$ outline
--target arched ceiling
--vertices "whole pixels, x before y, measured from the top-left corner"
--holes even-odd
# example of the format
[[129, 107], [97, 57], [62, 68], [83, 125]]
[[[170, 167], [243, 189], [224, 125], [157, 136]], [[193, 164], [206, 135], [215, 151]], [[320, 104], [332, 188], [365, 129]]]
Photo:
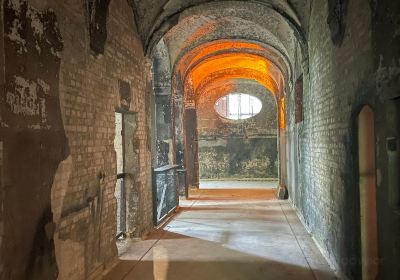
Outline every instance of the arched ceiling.
[[221, 81], [228, 81], [238, 79], [250, 79], [262, 85], [269, 91], [277, 95], [283, 80], [283, 73], [287, 73], [286, 64], [276, 56], [269, 52], [261, 46], [255, 43], [238, 41], [220, 40], [193, 49], [180, 59], [174, 70], [180, 72], [182, 79], [186, 86], [191, 87], [194, 98], [203, 93], [205, 87]]
[[292, 28], [296, 30], [297, 36], [302, 36], [302, 33], [306, 33], [308, 25], [308, 15], [310, 11], [310, 0], [251, 0], [233, 1], [211, 0], [148, 0], [144, 1], [140, 0], [129, 0], [134, 9], [136, 22], [138, 22], [138, 29], [146, 48], [150, 45], [152, 41], [158, 42], [161, 37], [170, 29], [178, 23], [182, 14], [193, 8], [195, 9], [207, 5], [216, 5], [220, 4], [233, 11], [238, 11], [236, 4], [242, 5], [244, 9], [250, 10], [255, 9], [250, 6], [254, 4], [261, 5], [272, 12], [266, 13], [263, 9], [259, 9], [259, 18], [268, 18], [270, 14], [274, 13], [279, 15], [283, 20], [290, 24]]
[[183, 77], [186, 77], [189, 72], [202, 63], [213, 58], [233, 56], [242, 54], [242, 56], [263, 58], [269, 65], [269, 71], [275, 76], [281, 74], [286, 78], [291, 77], [289, 62], [281, 57], [279, 53], [277, 53], [258, 43], [247, 41], [247, 42], [239, 40], [218, 40], [188, 49], [182, 54], [185, 54], [177, 59], [178, 63], [173, 68], [181, 72]]
[[[238, 80], [250, 80], [265, 87], [266, 91], [271, 92], [280, 100], [285, 88], [290, 90], [293, 83], [294, 65], [299, 65], [299, 60], [307, 59], [307, 46], [301, 18], [296, 8], [302, 3], [308, 3], [307, 0], [292, 1], [278, 0], [218, 1], [192, 0], [148, 1], [134, 1], [134, 5], [138, 6], [136, 18], [143, 24], [138, 28], [147, 48], [153, 51], [153, 55], [164, 55], [163, 61], [170, 63], [171, 75], [178, 73], [182, 80], [188, 100], [198, 99], [200, 95], [205, 93], [210, 85], [217, 84], [230, 84]], [[164, 49], [160, 51], [160, 43]], [[147, 17], [143, 18], [146, 13]]]
[[269, 70], [272, 66], [265, 58], [253, 55], [242, 53], [234, 53], [236, 54], [219, 55], [205, 60], [191, 70], [189, 76], [191, 80], [195, 94], [198, 94], [198, 90], [202, 88], [206, 84], [210, 83], [216, 80], [225, 79], [232, 79], [243, 78], [252, 79], [262, 84], [274, 94], [278, 94], [278, 88], [276, 80], [272, 76], [270, 70]]
[[[268, 5], [253, 1], [214, 1], [188, 8], [180, 13], [173, 25], [166, 27], [168, 29], [158, 34], [164, 36], [165, 42], [167, 44], [170, 54], [171, 63], [174, 64], [181, 53], [190, 48], [202, 45], [209, 42], [222, 39], [232, 39], [257, 42], [268, 46], [278, 52], [289, 60], [293, 60], [297, 47], [301, 48], [305, 53], [306, 48], [300, 25], [296, 28], [279, 13]], [[154, 35], [148, 43], [150, 50], [162, 38]]]
[[264, 86], [267, 90], [271, 92], [275, 95], [279, 95], [278, 87], [270, 76], [266, 76], [264, 72], [257, 71], [252, 69], [234, 68], [226, 69], [216, 72], [211, 73], [213, 74], [208, 75], [203, 79], [199, 82], [198, 86], [194, 92], [195, 98], [205, 92], [205, 88], [210, 84], [219, 83], [236, 79], [247, 79], [252, 80], [259, 83]]
[[176, 62], [180, 54], [185, 52], [189, 49], [213, 41], [223, 39], [238, 40], [252, 42], [258, 42], [269, 47], [277, 52], [282, 56], [291, 59], [294, 52], [288, 50], [294, 50], [296, 42], [291, 36], [288, 36], [292, 41], [286, 40], [287, 46], [284, 45], [281, 40], [276, 37], [273, 33], [266, 29], [257, 25], [256, 25], [251, 21], [229, 17], [231, 18], [218, 18], [220, 19], [210, 21], [206, 24], [196, 29], [190, 22], [194, 21], [196, 18], [190, 18], [181, 25], [174, 27], [171, 31], [166, 34], [165, 39], [167, 45], [170, 51], [170, 57], [172, 63]]

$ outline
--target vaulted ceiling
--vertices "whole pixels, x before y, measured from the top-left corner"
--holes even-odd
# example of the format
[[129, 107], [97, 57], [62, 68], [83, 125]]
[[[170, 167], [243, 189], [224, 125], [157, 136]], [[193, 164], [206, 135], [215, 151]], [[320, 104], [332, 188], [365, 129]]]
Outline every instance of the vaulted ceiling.
[[143, 40], [145, 49], [153, 54], [159, 63], [158, 74], [166, 77], [155, 79], [166, 81], [178, 72], [185, 87], [191, 87], [192, 96], [199, 96], [205, 93], [210, 86], [217, 85], [228, 85], [242, 81], [250, 81], [258, 83], [278, 98], [286, 91], [290, 91], [296, 78], [295, 70], [298, 64], [307, 59], [307, 46], [306, 39], [308, 26], [309, 0], [288, 1], [282, 0], [212, 1], [208, 0], [174, 0], [166, 1], [152, 0], [146, 1], [132, 0], [136, 13], [136, 21], [141, 23], [137, 27]]

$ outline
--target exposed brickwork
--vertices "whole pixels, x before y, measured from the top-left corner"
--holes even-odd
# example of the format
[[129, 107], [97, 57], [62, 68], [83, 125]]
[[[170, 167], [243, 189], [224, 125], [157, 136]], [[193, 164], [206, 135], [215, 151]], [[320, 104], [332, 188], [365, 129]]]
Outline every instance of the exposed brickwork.
[[[152, 210], [149, 131], [150, 63], [144, 56], [141, 42], [137, 34], [132, 10], [127, 1], [117, 0], [111, 2], [106, 23], [108, 34], [103, 55], [96, 56], [92, 53], [83, 1], [71, 1], [60, 3], [52, 1], [7, 1], [7, 8], [16, 12], [6, 14], [12, 24], [14, 15], [21, 21], [26, 20], [34, 35], [32, 44], [29, 31], [18, 33], [20, 29], [11, 29], [8, 37], [8, 53], [16, 53], [17, 60], [29, 51], [30, 60], [21, 60], [18, 69], [28, 69], [32, 75], [32, 79], [15, 78], [16, 90], [23, 86], [31, 86], [30, 79], [37, 83], [39, 102], [36, 107], [17, 103], [17, 99], [8, 99], [14, 114], [20, 114], [1, 126], [13, 136], [15, 126], [27, 130], [25, 140], [15, 137], [40, 149], [48, 149], [47, 154], [36, 158], [56, 167], [53, 173], [50, 166], [45, 174], [38, 172], [29, 177], [45, 182], [36, 184], [39, 188], [49, 185], [46, 191], [51, 189], [51, 208], [55, 225], [54, 243], [59, 279], [85, 279], [103, 269], [118, 257], [115, 244], [116, 222], [116, 200], [114, 194], [116, 179], [116, 157], [114, 147], [115, 122], [114, 117], [115, 110], [129, 104], [120, 104], [120, 81], [129, 83], [132, 97], [125, 96], [123, 100], [131, 100], [130, 109], [137, 117], [137, 128], [131, 144], [138, 157], [133, 190], [132, 205], [136, 205], [134, 213], [137, 224], [134, 234], [139, 236], [152, 229]], [[11, 259], [7, 258], [9, 267], [6, 278], [16, 279], [25, 274], [23, 261], [35, 258], [37, 243], [27, 250], [31, 257], [17, 247], [16, 252], [18, 270], [11, 267]], [[42, 135], [66, 135], [66, 148], [61, 140], [50, 138], [44, 142], [30, 141], [29, 135], [35, 135], [31, 130], [38, 129]], [[49, 193], [38, 191], [33, 195], [45, 206], [50, 199]], [[40, 219], [35, 239], [43, 237], [44, 226]], [[65, 159], [58, 165], [56, 151], [66, 152]], [[40, 217], [26, 207], [34, 225]], [[43, 273], [40, 267], [32, 267], [34, 279]], [[19, 170], [8, 157], [7, 167], [11, 170]], [[10, 58], [8, 71], [11, 76], [15, 61]], [[58, 98], [48, 98], [47, 87], [43, 80], [49, 84], [50, 95]], [[49, 59], [39, 55], [46, 54], [47, 48], [52, 55]], [[17, 155], [12, 158], [23, 160], [25, 154]], [[18, 93], [9, 87], [10, 97]], [[19, 188], [18, 180], [8, 180]], [[32, 69], [36, 65], [49, 71]], [[23, 228], [12, 231], [26, 234]], [[61, 113], [57, 123], [57, 108]], [[44, 107], [50, 112], [44, 116]], [[25, 238], [27, 245], [31, 244], [30, 239]], [[14, 227], [25, 225], [15, 222]], [[25, 240], [21, 237], [14, 236], [16, 240]], [[51, 134], [44, 131], [51, 127]], [[30, 88], [25, 92], [34, 93]], [[59, 60], [59, 68], [54, 67]], [[0, 220], [0, 233], [3, 228]], [[48, 254], [52, 255], [50, 245]], [[15, 143], [10, 140], [8, 145]]]
[[[351, 124], [352, 103], [359, 87], [363, 84], [372, 72], [371, 52], [372, 48], [371, 37], [371, 22], [366, 19], [371, 19], [371, 12], [365, 0], [350, 1], [348, 8], [347, 28], [343, 44], [340, 48], [334, 46], [331, 40], [328, 24], [320, 24], [326, 22], [327, 14], [327, 1], [314, 1], [310, 20], [309, 41], [309, 75], [305, 79], [304, 108], [304, 121], [302, 125], [298, 142], [299, 150], [292, 150], [290, 154], [289, 166], [292, 161], [300, 160], [300, 174], [293, 176], [298, 176], [297, 185], [290, 185], [290, 195], [304, 217], [305, 222], [322, 248], [336, 267], [343, 271], [348, 272], [351, 265], [356, 261], [349, 258], [351, 250], [355, 250], [355, 245], [349, 233], [357, 231], [357, 227], [348, 223], [348, 217], [351, 206], [346, 205], [346, 198], [349, 194], [345, 187], [349, 173], [347, 158], [350, 139], [348, 134]], [[291, 118], [289, 130], [296, 134], [297, 129], [294, 124], [294, 119]], [[294, 117], [294, 98], [291, 98], [292, 105], [287, 107], [291, 110], [289, 114]], [[357, 205], [357, 197], [354, 197], [354, 205]], [[296, 142], [294, 134], [291, 139]]]
[[[226, 149], [222, 131], [254, 139], [260, 136], [275, 139], [276, 133], [263, 126], [261, 132], [256, 121], [247, 123], [245, 129], [220, 120], [212, 110], [217, 96], [198, 105], [199, 112], [198, 135], [194, 97], [228, 72], [236, 78], [256, 79], [268, 87], [270, 80], [245, 65], [226, 63], [228, 71], [207, 75], [221, 65], [211, 66], [200, 80], [187, 78], [185, 67], [198, 68], [195, 57], [209, 59], [223, 49], [216, 48], [211, 54], [212, 43], [223, 39], [238, 40], [258, 46], [252, 50], [242, 46], [240, 52], [265, 56], [274, 64], [269, 67], [279, 94], [286, 88], [285, 96], [279, 96], [280, 152], [280, 184], [288, 186], [290, 198], [325, 254], [340, 273], [352, 279], [360, 279], [360, 211], [358, 181], [357, 129], [355, 120], [362, 105], [368, 104], [375, 111], [379, 266], [379, 279], [399, 279], [400, 225], [398, 189], [398, 171], [399, 153], [393, 146], [400, 146], [399, 112], [400, 40], [399, 29], [400, 3], [392, 0], [315, 1], [305, 0], [248, 1], [168, 0], [79, 0], [63, 1], [41, 0], [0, 0], [0, 279], [15, 279], [85, 279], [98, 275], [118, 258], [115, 244], [116, 222], [116, 200], [114, 195], [117, 161], [114, 147], [115, 111], [121, 109], [130, 110], [135, 120], [134, 136], [129, 138], [131, 174], [129, 196], [129, 228], [134, 236], [141, 236], [152, 228], [151, 150], [150, 131], [152, 116], [160, 117], [153, 124], [159, 135], [153, 142], [154, 164], [184, 163], [189, 186], [198, 184], [198, 137]], [[151, 94], [151, 63], [142, 50], [151, 51], [163, 34], [162, 48], [153, 53], [154, 94]], [[303, 74], [303, 110], [298, 107], [301, 85], [295, 81]], [[239, 51], [228, 45], [226, 55]], [[227, 147], [240, 150], [243, 143]], [[250, 168], [264, 163], [256, 160]], [[254, 144], [246, 145], [254, 154]], [[388, 150], [389, 139], [392, 151]]]
[[[135, 32], [131, 9], [125, 0], [111, 1], [109, 9], [108, 32], [104, 55], [96, 58], [90, 54], [86, 32], [83, 25], [84, 17], [79, 3], [63, 7], [61, 26], [66, 45], [61, 68], [61, 101], [64, 123], [70, 149], [70, 158], [61, 165], [62, 167], [57, 174], [61, 181], [55, 183], [56, 193], [53, 207], [61, 212], [60, 220], [56, 221], [58, 226], [57, 259], [60, 270], [60, 279], [82, 279], [102, 268], [102, 264], [108, 264], [116, 258], [115, 238], [116, 228], [116, 201], [114, 195], [116, 177], [116, 160], [114, 146], [114, 113], [116, 108], [120, 108], [119, 79], [130, 84], [132, 94], [130, 110], [137, 113], [137, 126], [135, 138], [131, 140], [139, 156], [137, 173], [135, 177], [136, 183], [134, 187], [137, 225], [135, 235], [140, 235], [152, 228], [152, 201], [150, 187], [150, 148], [148, 144], [149, 107], [146, 101], [149, 97], [149, 80], [150, 70], [148, 61], [144, 58], [140, 42]], [[72, 266], [67, 265], [70, 259], [81, 259]]]

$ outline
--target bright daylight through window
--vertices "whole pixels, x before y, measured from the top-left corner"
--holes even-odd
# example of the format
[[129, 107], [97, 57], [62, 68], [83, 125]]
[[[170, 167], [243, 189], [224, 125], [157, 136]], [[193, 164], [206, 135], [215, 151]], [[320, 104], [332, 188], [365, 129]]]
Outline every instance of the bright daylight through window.
[[256, 97], [252, 96], [248, 94], [237, 93], [233, 93], [222, 97], [215, 102], [215, 111], [222, 117], [233, 120], [241, 120], [250, 118], [256, 115], [261, 112], [262, 106], [262, 102]]

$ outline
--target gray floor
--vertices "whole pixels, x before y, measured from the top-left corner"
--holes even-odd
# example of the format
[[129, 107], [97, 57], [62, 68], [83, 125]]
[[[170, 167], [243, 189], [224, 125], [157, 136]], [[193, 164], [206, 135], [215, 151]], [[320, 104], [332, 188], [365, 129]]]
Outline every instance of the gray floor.
[[281, 279], [285, 280], [318, 279], [335, 279], [334, 274], [301, 223], [288, 202], [273, 200], [227, 200], [221, 201], [200, 199], [196, 200], [187, 200], [182, 202], [180, 211], [164, 228], [160, 229], [145, 240], [135, 242], [129, 241], [120, 248], [121, 260], [104, 279], [116, 280], [120, 279], [155, 280], [252, 280]]
[[203, 180], [205, 181], [200, 181], [200, 189], [274, 189], [278, 186], [278, 181], [236, 181], [232, 180], [220, 181], [213, 181]]

